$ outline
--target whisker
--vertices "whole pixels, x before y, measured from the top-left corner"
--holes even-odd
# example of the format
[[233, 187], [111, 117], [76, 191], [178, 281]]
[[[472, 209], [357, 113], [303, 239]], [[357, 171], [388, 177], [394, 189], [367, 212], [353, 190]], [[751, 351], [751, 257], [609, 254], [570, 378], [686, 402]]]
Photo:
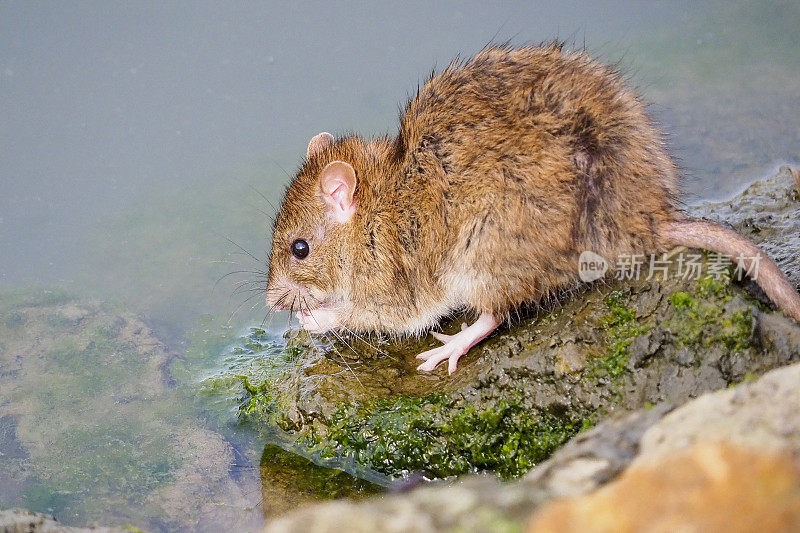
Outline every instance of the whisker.
[[[239, 261], [223, 259], [217, 260], [209, 260], [207, 264], [225, 264], [234, 265], [237, 267], [245, 268], [248, 267], [252, 268], [252, 265], [249, 263], [243, 263]], [[268, 267], [265, 261], [264, 263], [259, 262], [258, 267], [253, 270], [244, 270], [248, 272], [260, 274], [266, 276], [268, 275]], [[241, 252], [228, 252], [228, 255], [247, 255]], [[265, 268], [259, 268], [263, 266]]]
[[260, 324], [260, 327], [264, 327], [269, 318], [271, 325], [271, 318], [275, 316], [275, 314], [278, 310], [278, 306], [282, 305], [282, 303], [289, 294], [289, 291], [287, 291], [279, 298], [278, 298], [274, 304], [270, 306], [265, 305], [267, 312], [264, 317]]
[[255, 304], [250, 308], [250, 313], [254, 312], [257, 306], [261, 305], [265, 307], [266, 307], [266, 303], [262, 300], [257, 300]]
[[275, 292], [279, 290], [283, 290], [282, 288], [278, 287], [273, 287], [269, 288], [269, 287], [264, 290], [268, 293], [273, 292]]
[[250, 188], [265, 200], [273, 210], [273, 214], [271, 215], [264, 213], [268, 218], [272, 218], [279, 211], [272, 202], [260, 191], [256, 188], [250, 184], [247, 184]]
[[[229, 298], [229, 302], [233, 301], [234, 297], [242, 296], [246, 297], [245, 303], [251, 298], [261, 295], [263, 292], [258, 290], [252, 289], [245, 289], [243, 290], [238, 290], [232, 293]], [[263, 299], [266, 300], [266, 298]]]
[[221, 263], [237, 265], [241, 265], [242, 264], [235, 261], [225, 260], [220, 259], [218, 260], [209, 260], [208, 263], [211, 264], [216, 264]]
[[241, 295], [254, 292], [257, 293], [264, 293], [264, 292], [263, 288], [255, 287], [253, 288], [241, 288], [237, 289], [233, 294], [232, 292], [232, 296], [237, 295]]
[[233, 311], [229, 317], [228, 321], [228, 325], [230, 325], [234, 317], [241, 308], [251, 300], [256, 297], [258, 296], [258, 294], [254, 294], [250, 296], [237, 306], [237, 308]]
[[268, 155], [266, 157], [274, 164], [291, 180], [292, 176], [288, 173], [284, 167], [280, 165], [276, 159]]
[[275, 304], [272, 305], [274, 306], [270, 306], [270, 311], [274, 313], [276, 311], [277, 311], [278, 306], [282, 306], [284, 301], [286, 298], [290, 293], [289, 291], [286, 291], [280, 298], [276, 300]]
[[[346, 359], [338, 350], [339, 349], [334, 348], [342, 362], [351, 373], [358, 383], [363, 389], [363, 384], [358, 377]], [[356, 355], [358, 355], [356, 351], [334, 330], [329, 331], [341, 342], [346, 346]]]
[[223, 280], [233, 275], [238, 274], [253, 274], [260, 275], [263, 273], [247, 270], [235, 270], [224, 275], [215, 281], [214, 285], [212, 290], [216, 289], [217, 285]]
[[257, 257], [247, 250], [242, 246], [237, 243], [230, 238], [226, 236], [217, 234], [222, 237], [235, 246], [245, 254], [255, 260], [258, 264], [262, 264], [262, 259], [257, 258]]
[[355, 331], [345, 327], [345, 331], [349, 334], [355, 337], [362, 342], [374, 350], [379, 354], [387, 357], [396, 361], [398, 360], [389, 354], [385, 352], [369, 342], [366, 338], [359, 335]]
[[[250, 208], [254, 209], [264, 216], [265, 216], [270, 222], [275, 215], [274, 211], [272, 214], [268, 213], [253, 203], [247, 202], [247, 204]], [[251, 186], [255, 191], [256, 189]]]
[[297, 295], [295, 295], [292, 300], [292, 302], [290, 306], [289, 307], [287, 317], [287, 329], [290, 327], [292, 314], [294, 311], [294, 305], [297, 298]]
[[[357, 375], [352, 368], [343, 355], [334, 347], [342, 362], [352, 374], [352, 375], [363, 389], [363, 384], [360, 380]], [[341, 342], [346, 346], [358, 357], [358, 353], [333, 329], [329, 331]], [[311, 317], [316, 321], [313, 316], [311, 309], [306, 304], [306, 308]], [[302, 313], [302, 307], [305, 301], [301, 296], [300, 308]]]
[[237, 286], [251, 285], [255, 285], [262, 286], [266, 293], [267, 289], [267, 280], [259, 279], [245, 279], [237, 282]]
[[[356, 333], [348, 328], [346, 328], [348, 332], [352, 334], [361, 340], [374, 349], [380, 354], [385, 356], [395, 361], [395, 362], [399, 362], [399, 359], [394, 357], [387, 353], [381, 350], [374, 346], [365, 339], [361, 337]], [[378, 320], [379, 324], [383, 324], [379, 313], [378, 315]]]
[[269, 292], [267, 289], [265, 281], [255, 280], [245, 280], [239, 282], [234, 286], [233, 291], [234, 294], [243, 289], [250, 288], [247, 290], [258, 289], [265, 293], [266, 296]]

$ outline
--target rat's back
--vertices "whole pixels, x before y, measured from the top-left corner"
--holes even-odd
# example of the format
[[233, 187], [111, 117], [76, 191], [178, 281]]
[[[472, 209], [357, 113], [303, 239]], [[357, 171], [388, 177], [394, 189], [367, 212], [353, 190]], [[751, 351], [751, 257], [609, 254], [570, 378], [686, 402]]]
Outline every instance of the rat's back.
[[[531, 301], [576, 281], [578, 254], [587, 249], [611, 259], [623, 253], [659, 250], [658, 225], [676, 218], [677, 172], [642, 104], [614, 70], [589, 58], [584, 52], [564, 52], [559, 44], [518, 49], [490, 47], [464, 63], [456, 62], [430, 80], [409, 103], [396, 142], [398, 152], [403, 154], [407, 177], [425, 171], [432, 186], [442, 188], [445, 198], [444, 217], [453, 229], [448, 238], [449, 264], [445, 281], [467, 300], [463, 303], [503, 315], [522, 302]], [[435, 170], [431, 170], [423, 161], [435, 161]]]

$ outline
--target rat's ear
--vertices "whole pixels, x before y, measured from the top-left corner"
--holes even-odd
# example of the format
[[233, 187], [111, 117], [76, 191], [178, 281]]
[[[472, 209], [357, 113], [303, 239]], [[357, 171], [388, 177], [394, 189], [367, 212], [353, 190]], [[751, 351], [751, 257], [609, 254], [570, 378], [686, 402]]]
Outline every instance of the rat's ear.
[[348, 163], [341, 161], [335, 161], [328, 164], [322, 171], [320, 181], [321, 193], [331, 215], [340, 223], [348, 221], [355, 212], [356, 204], [354, 197], [356, 182], [356, 176], [354, 168]]
[[334, 137], [330, 133], [322, 132], [312, 138], [309, 143], [307, 149], [307, 154], [306, 158], [309, 159], [316, 154], [332, 145], [334, 142]]

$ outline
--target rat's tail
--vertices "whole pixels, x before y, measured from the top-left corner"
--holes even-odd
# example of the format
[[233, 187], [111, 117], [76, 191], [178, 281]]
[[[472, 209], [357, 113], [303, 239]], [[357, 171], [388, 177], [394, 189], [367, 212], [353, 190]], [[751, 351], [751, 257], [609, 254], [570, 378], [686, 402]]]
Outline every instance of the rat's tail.
[[688, 219], [674, 221], [662, 227], [661, 236], [669, 244], [709, 250], [729, 256], [741, 268], [752, 275], [754, 279], [776, 305], [791, 317], [800, 323], [800, 295], [774, 261], [762, 251], [751, 241], [734, 231], [712, 222]]

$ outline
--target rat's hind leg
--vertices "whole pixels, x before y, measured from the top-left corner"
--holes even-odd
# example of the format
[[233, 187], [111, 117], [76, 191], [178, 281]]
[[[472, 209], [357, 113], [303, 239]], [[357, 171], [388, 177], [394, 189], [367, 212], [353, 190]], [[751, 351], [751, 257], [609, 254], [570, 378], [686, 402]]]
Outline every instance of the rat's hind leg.
[[456, 370], [458, 359], [469, 351], [469, 349], [485, 338], [499, 326], [501, 320], [489, 313], [483, 313], [473, 324], [454, 335], [433, 334], [441, 341], [445, 343], [441, 346], [421, 353], [416, 358], [426, 361], [418, 366], [418, 370], [428, 372], [434, 370], [443, 360], [448, 360], [448, 371], [450, 375]]

